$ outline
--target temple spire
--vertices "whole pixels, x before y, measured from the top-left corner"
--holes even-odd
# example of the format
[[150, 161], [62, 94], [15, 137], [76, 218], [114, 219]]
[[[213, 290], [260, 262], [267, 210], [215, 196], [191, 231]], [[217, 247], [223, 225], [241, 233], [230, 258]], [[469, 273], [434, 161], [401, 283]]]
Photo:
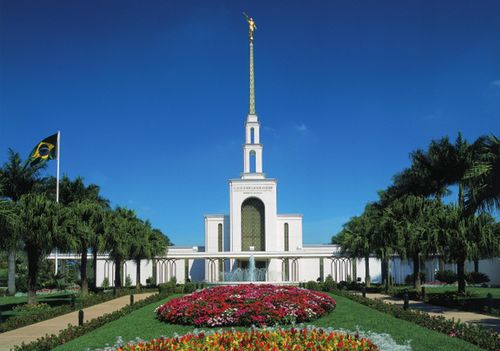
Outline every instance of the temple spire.
[[254, 67], [254, 54], [253, 50], [254, 32], [257, 28], [253, 18], [249, 17], [246, 13], [243, 13], [248, 23], [249, 27], [249, 43], [250, 47], [249, 68], [249, 115], [256, 115], [255, 102], [255, 88]]

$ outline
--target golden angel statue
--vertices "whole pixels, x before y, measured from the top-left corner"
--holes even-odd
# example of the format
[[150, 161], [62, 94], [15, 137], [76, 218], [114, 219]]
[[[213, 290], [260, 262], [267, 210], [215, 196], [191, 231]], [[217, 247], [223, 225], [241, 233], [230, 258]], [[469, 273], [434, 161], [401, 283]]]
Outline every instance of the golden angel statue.
[[256, 29], [257, 29], [255, 22], [253, 19], [254, 18], [249, 17], [244, 11], [243, 14], [245, 16], [249, 26], [249, 37], [251, 42], [253, 42], [253, 34], [255, 30]]

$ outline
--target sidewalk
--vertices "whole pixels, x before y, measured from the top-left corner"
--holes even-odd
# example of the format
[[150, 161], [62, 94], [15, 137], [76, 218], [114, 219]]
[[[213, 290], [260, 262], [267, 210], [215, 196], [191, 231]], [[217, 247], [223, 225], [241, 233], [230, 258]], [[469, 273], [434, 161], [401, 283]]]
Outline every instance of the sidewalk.
[[[15, 345], [19, 345], [23, 342], [28, 343], [48, 334], [57, 334], [61, 330], [67, 328], [68, 324], [78, 325], [78, 311], [76, 311], [47, 320], [3, 333], [0, 334], [0, 351], [10, 351]], [[85, 322], [100, 316], [120, 309], [130, 303], [130, 297], [127, 295], [106, 302], [83, 309]], [[141, 293], [134, 296], [135, 302], [142, 300], [155, 293]]]
[[[488, 315], [478, 313], [462, 311], [434, 305], [427, 304], [421, 301], [409, 300], [409, 305], [410, 309], [418, 309], [428, 313], [433, 316], [442, 316], [448, 319], [453, 319], [468, 323], [481, 325], [492, 329], [500, 333], [500, 318]], [[384, 302], [403, 306], [403, 300], [388, 295], [376, 293], [367, 293], [366, 296], [373, 299], [380, 299]]]

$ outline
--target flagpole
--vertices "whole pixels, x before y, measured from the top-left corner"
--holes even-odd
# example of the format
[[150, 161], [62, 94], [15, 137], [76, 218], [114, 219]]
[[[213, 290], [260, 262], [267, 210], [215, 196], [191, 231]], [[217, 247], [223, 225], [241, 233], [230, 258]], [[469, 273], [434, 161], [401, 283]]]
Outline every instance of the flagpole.
[[[56, 154], [57, 152], [56, 161], [56, 202], [59, 203], [59, 190], [60, 170], [60, 131], [58, 131], [57, 134], [57, 141]], [[56, 246], [55, 253], [55, 273], [57, 276], [58, 272], [58, 250]]]
[[59, 192], [60, 166], [60, 131], [58, 131], [57, 134], [57, 154], [56, 159], [57, 163], [56, 170], [56, 201], [58, 204], [59, 200]]

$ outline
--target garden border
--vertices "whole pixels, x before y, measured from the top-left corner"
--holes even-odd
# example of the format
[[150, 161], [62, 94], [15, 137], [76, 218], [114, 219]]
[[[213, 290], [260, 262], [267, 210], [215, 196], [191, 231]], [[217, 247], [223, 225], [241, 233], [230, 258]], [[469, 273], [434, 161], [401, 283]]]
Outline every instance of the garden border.
[[379, 299], [372, 299], [355, 294], [339, 290], [334, 290], [332, 294], [344, 297], [384, 313], [387, 313], [397, 318], [412, 322], [425, 328], [446, 334], [451, 337], [456, 337], [488, 350], [495, 351], [500, 349], [500, 334], [484, 327], [470, 324], [448, 319], [442, 316], [432, 316], [425, 312], [418, 310], [404, 310], [402, 307], [385, 303]]
[[[52, 307], [48, 310], [42, 311], [38, 313], [32, 313], [28, 315], [18, 316], [11, 317], [4, 322], [0, 324], [0, 334], [9, 331], [47, 320], [53, 318], [85, 308], [109, 301], [129, 294], [131, 289], [127, 288], [116, 290], [116, 292], [97, 294], [87, 300], [77, 302], [73, 307], [71, 304], [54, 307]], [[157, 291], [157, 289], [146, 289], [140, 291], [143, 292]]]
[[94, 330], [108, 323], [124, 317], [134, 311], [144, 307], [150, 304], [161, 300], [169, 296], [171, 294], [155, 294], [144, 299], [132, 305], [128, 305], [118, 310], [93, 319], [80, 326], [69, 325], [66, 329], [61, 330], [58, 334], [46, 335], [30, 343], [26, 344], [24, 342], [19, 345], [14, 346], [13, 351], [49, 351], [58, 346], [68, 342]]

